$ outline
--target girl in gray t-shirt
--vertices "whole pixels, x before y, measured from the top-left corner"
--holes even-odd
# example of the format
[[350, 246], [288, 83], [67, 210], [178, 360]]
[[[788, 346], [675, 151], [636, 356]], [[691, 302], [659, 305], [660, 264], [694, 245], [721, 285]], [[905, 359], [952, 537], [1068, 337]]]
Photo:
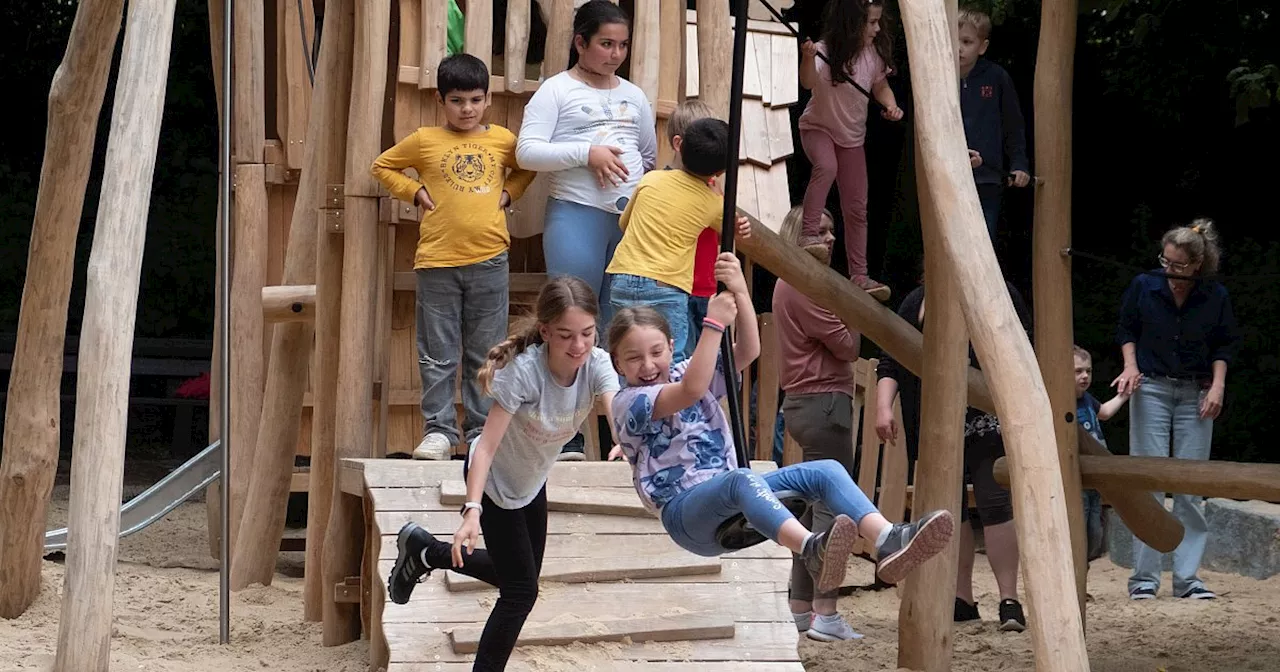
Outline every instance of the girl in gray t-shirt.
[[[536, 303], [536, 319], [491, 350], [478, 378], [483, 390], [494, 400], [481, 435], [473, 441], [463, 469], [467, 484], [467, 499], [452, 547], [411, 521], [399, 532], [397, 560], [388, 581], [389, 597], [397, 604], [405, 604], [417, 582], [436, 569], [451, 569], [498, 587], [501, 592], [481, 637], [474, 670], [503, 669], [535, 600], [547, 533], [546, 479], [562, 447], [589, 415], [598, 397], [608, 410], [620, 384], [607, 354], [596, 346], [597, 297], [587, 284], [575, 277], [561, 275], [544, 285]], [[475, 549], [479, 531], [483, 530], [488, 549]]]

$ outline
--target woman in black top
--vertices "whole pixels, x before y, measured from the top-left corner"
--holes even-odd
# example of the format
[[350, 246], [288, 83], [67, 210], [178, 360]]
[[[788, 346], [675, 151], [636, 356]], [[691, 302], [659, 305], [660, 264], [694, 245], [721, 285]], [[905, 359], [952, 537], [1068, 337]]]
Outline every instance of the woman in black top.
[[[1163, 236], [1159, 261], [1165, 272], [1143, 273], [1132, 280], [1123, 297], [1117, 333], [1126, 366], [1112, 384], [1120, 394], [1133, 393], [1130, 414], [1130, 455], [1170, 457], [1185, 459], [1209, 459], [1214, 421], [1222, 408], [1226, 370], [1240, 339], [1226, 288], [1218, 282], [1202, 278], [1218, 270], [1219, 250], [1212, 221], [1200, 219], [1188, 226], [1173, 228]], [[1184, 538], [1173, 554], [1173, 595], [1186, 598], [1203, 599], [1214, 597], [1197, 574], [1208, 536], [1201, 497], [1175, 494], [1173, 512], [1185, 528]], [[1157, 595], [1163, 555], [1134, 539], [1134, 569], [1127, 585], [1131, 599], [1152, 599]]]
[[[999, 618], [1001, 630], [1022, 631], [1025, 627], [1025, 616], [1017, 598], [1018, 550], [1010, 492], [994, 480], [993, 462], [1004, 454], [999, 422], [995, 416], [969, 407], [965, 421], [964, 463], [966, 473], [973, 484], [977, 515], [970, 526], [960, 525], [960, 547], [954, 618], [955, 622], [980, 619], [973, 593], [972, 575], [975, 559], [975, 541], [973, 528], [983, 527], [987, 556], [1000, 591]], [[908, 473], [912, 473], [918, 452], [920, 413], [921, 380], [886, 354], [879, 361], [877, 369], [877, 434], [884, 441], [896, 439], [899, 429], [894, 421], [893, 408], [895, 397], [901, 395], [901, 409], [909, 461]], [[924, 285], [907, 294], [898, 310], [899, 316], [923, 331], [924, 313]], [[1030, 338], [1031, 330], [1029, 312], [1021, 295], [1010, 283], [1005, 284], [1020, 320]], [[976, 354], [971, 346], [969, 352], [971, 366], [978, 366]], [[968, 506], [961, 504], [961, 521], [969, 518]]]

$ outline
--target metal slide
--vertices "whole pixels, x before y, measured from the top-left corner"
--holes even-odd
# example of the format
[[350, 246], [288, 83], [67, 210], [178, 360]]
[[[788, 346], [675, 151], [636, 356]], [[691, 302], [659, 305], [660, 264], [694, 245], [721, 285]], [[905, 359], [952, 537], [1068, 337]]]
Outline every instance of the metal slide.
[[[215, 442], [161, 480], [123, 505], [120, 514], [119, 536], [123, 538], [139, 531], [162, 518], [192, 496], [200, 492], [220, 477], [221, 459], [221, 442]], [[46, 531], [44, 546], [44, 552], [66, 549], [67, 528]]]

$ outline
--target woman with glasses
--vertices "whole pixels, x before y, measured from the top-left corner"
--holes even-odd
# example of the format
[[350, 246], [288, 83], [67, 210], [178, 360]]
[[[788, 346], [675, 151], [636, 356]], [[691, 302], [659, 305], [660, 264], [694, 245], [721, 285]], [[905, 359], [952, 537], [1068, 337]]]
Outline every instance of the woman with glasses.
[[[1162, 237], [1159, 263], [1165, 271], [1139, 274], [1128, 286], [1122, 301], [1117, 336], [1124, 357], [1124, 370], [1112, 383], [1119, 394], [1133, 394], [1130, 414], [1130, 455], [1206, 460], [1210, 457], [1213, 423], [1222, 408], [1227, 367], [1240, 340], [1226, 287], [1208, 278], [1217, 271], [1220, 253], [1213, 223], [1199, 218], [1190, 225], [1171, 229]], [[1173, 553], [1173, 596], [1207, 600], [1216, 597], [1197, 575], [1208, 535], [1201, 497], [1175, 493], [1173, 512], [1186, 529], [1183, 540]], [[1132, 600], [1156, 598], [1162, 567], [1162, 554], [1134, 539], [1134, 569], [1127, 586]]]

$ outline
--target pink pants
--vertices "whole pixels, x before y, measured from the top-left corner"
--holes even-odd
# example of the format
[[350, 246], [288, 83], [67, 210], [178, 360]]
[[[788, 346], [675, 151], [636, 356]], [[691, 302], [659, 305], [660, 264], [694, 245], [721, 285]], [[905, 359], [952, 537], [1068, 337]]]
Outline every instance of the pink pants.
[[800, 135], [803, 148], [812, 165], [812, 173], [803, 201], [803, 237], [816, 237], [820, 231], [822, 213], [833, 182], [837, 184], [844, 224], [845, 242], [849, 273], [851, 277], [866, 276], [867, 216], [868, 182], [864, 147], [837, 147], [829, 135], [820, 130], [801, 130]]

